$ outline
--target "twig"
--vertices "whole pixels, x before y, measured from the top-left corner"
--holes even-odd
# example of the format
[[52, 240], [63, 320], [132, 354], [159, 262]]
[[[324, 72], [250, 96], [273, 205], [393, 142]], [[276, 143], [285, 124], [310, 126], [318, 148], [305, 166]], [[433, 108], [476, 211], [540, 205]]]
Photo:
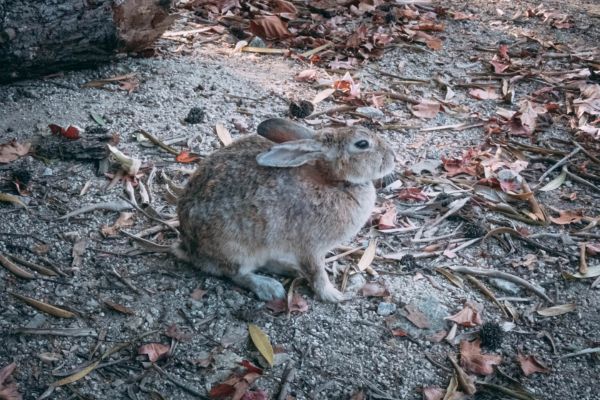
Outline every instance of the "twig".
[[112, 267], [111, 269], [111, 273], [116, 277], [128, 287], [137, 294], [141, 294], [141, 291], [134, 286], [129, 280], [122, 276]]
[[565, 355], [559, 357], [559, 359], [562, 359], [572, 357], [600, 352], [600, 347], [595, 347], [597, 348], [588, 348], [577, 352], [569, 353]]
[[58, 273], [53, 270], [39, 265], [26, 260], [11, 254], [7, 253], [6, 254], [9, 258], [18, 263], [26, 266], [44, 275], [49, 276], [55, 276], [59, 275]]
[[565, 173], [572, 179], [580, 183], [588, 186], [599, 192], [600, 192], [600, 188], [592, 183], [584, 179], [569, 171], [567, 167], [565, 165], [564, 169]]
[[572, 143], [574, 144], [579, 148], [580, 148], [583, 153], [594, 162], [600, 164], [600, 159], [599, 159], [593, 155], [586, 149], [577, 142], [573, 140]]
[[296, 370], [292, 362], [290, 362], [286, 367], [282, 377], [281, 388], [277, 400], [286, 400], [289, 392], [291, 382], [293, 381], [295, 376]]
[[127, 199], [123, 197], [121, 197], [123, 200], [127, 202], [132, 206], [138, 211], [140, 212], [149, 219], [160, 223], [164, 225], [169, 229], [173, 231], [179, 235], [179, 231], [173, 226], [171, 225], [166, 221], [151, 215], [149, 213], [142, 209], [136, 204], [132, 203]]
[[178, 155], [179, 151], [165, 144], [157, 138], [148, 132], [142, 129], [137, 130], [149, 140], [154, 144], [166, 151], [174, 155]]
[[357, 106], [353, 106], [343, 105], [345, 106], [341, 106], [330, 108], [330, 109], [314, 113], [305, 118], [305, 119], [309, 120], [315, 117], [319, 116], [324, 115], [324, 114], [329, 115], [340, 112], [353, 111], [357, 108]]
[[119, 212], [131, 209], [132, 205], [131, 203], [123, 199], [124, 200], [120, 200], [109, 202], [104, 202], [85, 206], [69, 213], [61, 217], [57, 218], [57, 220], [62, 220], [66, 219], [85, 213], [97, 210], [119, 211]]
[[538, 183], [538, 187], [548, 175], [557, 168], [565, 164], [568, 160], [570, 158], [577, 154], [580, 150], [581, 152], [581, 146], [577, 147], [570, 153], [565, 156], [555, 164], [546, 171], [538, 180], [539, 184]]
[[15, 334], [34, 335], [44, 335], [59, 336], [80, 337], [84, 337], [88, 336], [93, 337], [97, 337], [98, 335], [96, 331], [92, 329], [84, 328], [59, 328], [41, 329], [22, 327], [18, 327], [8, 331]]
[[405, 95], [393, 92], [379, 91], [375, 91], [377, 92], [370, 92], [366, 94], [369, 95], [373, 95], [378, 96], [382, 95], [396, 100], [400, 100], [414, 105], [421, 103], [421, 100]]
[[588, 271], [588, 267], [586, 259], [586, 243], [584, 242], [579, 244], [579, 248], [580, 246], [580, 260], [579, 271], [581, 275], [586, 275]]
[[138, 236], [124, 230], [120, 231], [140, 244], [146, 250], [153, 251], [151, 252], [167, 253], [171, 251], [171, 245], [160, 245], [151, 241]]
[[452, 371], [452, 369], [445, 366], [440, 363], [439, 363], [432, 358], [430, 354], [426, 353], [424, 353], [425, 358], [430, 362], [430, 363], [446, 372], [451, 373]]
[[165, 377], [174, 384], [195, 396], [204, 400], [211, 400], [209, 397], [203, 394], [194, 388], [182, 382], [173, 376], [162, 369], [162, 368], [155, 364], [152, 364], [152, 367], [158, 372]]
[[491, 270], [484, 269], [455, 266], [453, 267], [448, 267], [452, 270], [456, 272], [479, 276], [482, 276], [498, 278], [506, 280], [525, 287], [530, 290], [537, 295], [545, 300], [550, 303], [554, 303], [542, 290], [542, 289], [536, 286], [531, 284], [525, 280], [521, 278], [511, 274], [504, 272], [495, 270]]

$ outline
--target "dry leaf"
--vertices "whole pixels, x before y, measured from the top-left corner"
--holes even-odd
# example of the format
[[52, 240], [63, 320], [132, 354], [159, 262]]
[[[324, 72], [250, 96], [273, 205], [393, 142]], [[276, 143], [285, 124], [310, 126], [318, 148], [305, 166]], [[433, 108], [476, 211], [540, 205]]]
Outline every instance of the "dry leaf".
[[460, 365], [468, 371], [480, 375], [491, 375], [494, 371], [493, 365], [499, 365], [502, 361], [502, 357], [498, 355], [481, 354], [481, 343], [479, 339], [472, 342], [470, 342], [463, 340], [460, 344], [460, 348], [461, 360]]
[[566, 304], [559, 305], [537, 310], [536, 312], [540, 315], [548, 317], [561, 315], [576, 310], [576, 303], [568, 303]]
[[297, 75], [295, 79], [296, 81], [305, 82], [312, 82], [316, 80], [318, 75], [318, 71], [314, 69], [308, 69], [303, 71], [302, 71]]
[[21, 199], [17, 196], [12, 195], [7, 193], [4, 193], [0, 192], [0, 202], [4, 202], [11, 203], [18, 206], [25, 208], [27, 208], [27, 205], [21, 201]]
[[199, 300], [200, 300], [207, 295], [207, 291], [204, 290], [200, 288], [196, 288], [191, 294], [191, 298], [198, 301]]
[[28, 154], [31, 146], [31, 143], [20, 144], [14, 139], [9, 142], [4, 144], [0, 144], [0, 163], [8, 163], [13, 161], [24, 155]]
[[553, 223], [561, 225], [565, 225], [573, 223], [577, 223], [581, 221], [583, 217], [583, 210], [559, 210], [559, 217], [548, 217]]
[[189, 341], [192, 337], [192, 335], [181, 330], [179, 328], [176, 324], [171, 324], [173, 325], [168, 326], [166, 332], [165, 330], [165, 335], [179, 341]]
[[115, 311], [125, 314], [130, 315], [135, 315], [135, 313], [132, 309], [117, 303], [104, 299], [106, 300], [103, 300], [104, 304]]
[[158, 343], [149, 343], [141, 346], [138, 350], [138, 354], [147, 354], [149, 361], [154, 363], [158, 360], [167, 356], [170, 349], [169, 346]]
[[190, 163], [198, 161], [200, 158], [200, 156], [196, 154], [192, 153], [188, 151], [182, 151], [176, 156], [175, 160], [178, 162], [183, 163]]
[[370, 282], [365, 284], [360, 290], [360, 292], [363, 296], [370, 297], [385, 297], [390, 295], [388, 289], [382, 285], [374, 282]]
[[254, 344], [258, 350], [265, 359], [269, 364], [271, 366], [273, 366], [274, 358], [274, 354], [272, 346], [268, 337], [259, 327], [253, 324], [249, 324], [248, 329], [250, 336]]
[[460, 325], [467, 327], [472, 327], [483, 324], [481, 318], [478, 312], [474, 306], [467, 302], [465, 304], [463, 309], [454, 315], [449, 317], [445, 317], [445, 319], [455, 322]]
[[533, 355], [526, 356], [521, 354], [517, 354], [517, 359], [523, 372], [526, 377], [534, 373], [540, 372], [541, 373], [549, 373], [550, 369], [542, 363], [536, 359]]
[[294, 293], [289, 302], [283, 299], [276, 299], [269, 301], [265, 304], [265, 307], [275, 314], [279, 314], [288, 312], [290, 313], [294, 312], [303, 313], [308, 311], [309, 307], [307, 302], [300, 294]]
[[403, 309], [404, 311], [403, 316], [406, 318], [417, 327], [421, 329], [425, 329], [430, 328], [431, 324], [426, 315], [421, 312], [417, 307], [412, 304], [407, 304]]
[[134, 213], [128, 212], [121, 212], [117, 220], [112, 226], [104, 225], [101, 228], [101, 232], [104, 237], [117, 236], [122, 228], [133, 226], [134, 223], [133, 218]]
[[500, 93], [498, 93], [494, 87], [488, 87], [484, 89], [481, 89], [477, 88], [469, 90], [469, 95], [477, 99], [482, 100], [493, 99], [491, 100], [500, 99], [501, 97]]
[[220, 122], [218, 122], [215, 127], [215, 130], [218, 137], [221, 142], [225, 147], [230, 145], [233, 141], [231, 136], [227, 128]]
[[430, 119], [435, 117], [441, 110], [441, 106], [439, 102], [428, 100], [424, 100], [420, 103], [412, 106], [411, 111], [414, 115], [421, 118]]
[[442, 400], [444, 397], [446, 391], [443, 389], [436, 387], [426, 387], [422, 388], [423, 400]]
[[249, 29], [251, 33], [265, 40], [271, 40], [284, 38], [292, 36], [287, 27], [287, 23], [283, 22], [278, 16], [272, 15], [270, 16], [266, 16], [253, 19], [250, 23]]
[[372, 239], [374, 240], [370, 240], [369, 244], [366, 249], [358, 263], [357, 267], [358, 267], [359, 271], [363, 271], [367, 269], [371, 264], [374, 259], [376, 254], [377, 244], [377, 239]]
[[383, 206], [385, 207], [385, 211], [379, 219], [378, 224], [378, 229], [382, 230], [383, 229], [392, 229], [396, 227], [396, 222], [395, 224], [397, 214], [396, 207], [393, 202], [386, 202]]
[[85, 239], [79, 239], [74, 245], [72, 251], [72, 267], [75, 268], [80, 268], [83, 262], [83, 257], [82, 257], [85, 252], [87, 244], [87, 240]]
[[333, 94], [335, 91], [335, 89], [329, 88], [330, 89], [325, 89], [322, 91], [318, 93], [315, 96], [312, 101], [312, 103], [316, 105], [318, 103], [322, 101]]
[[0, 369], [0, 400], [22, 400], [22, 395], [18, 392], [16, 383], [13, 378], [12, 375], [17, 365], [13, 361], [13, 363], [7, 365]]
[[36, 300], [32, 298], [15, 293], [9, 293], [27, 304], [41, 311], [60, 318], [74, 318], [75, 314], [71, 312], [55, 306]]

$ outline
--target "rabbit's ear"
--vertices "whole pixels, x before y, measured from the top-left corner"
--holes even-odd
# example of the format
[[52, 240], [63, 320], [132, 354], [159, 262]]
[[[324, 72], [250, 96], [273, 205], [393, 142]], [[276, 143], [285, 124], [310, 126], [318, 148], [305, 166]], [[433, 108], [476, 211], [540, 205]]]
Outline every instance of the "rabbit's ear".
[[314, 137], [315, 132], [301, 125], [286, 119], [278, 118], [273, 118], [264, 121], [259, 124], [257, 128], [257, 133], [267, 139], [276, 143], [281, 143], [294, 140], [309, 139]]
[[275, 145], [269, 151], [259, 154], [256, 159], [259, 165], [270, 167], [298, 167], [308, 162], [326, 158], [322, 145], [317, 141], [310, 139], [307, 139]]

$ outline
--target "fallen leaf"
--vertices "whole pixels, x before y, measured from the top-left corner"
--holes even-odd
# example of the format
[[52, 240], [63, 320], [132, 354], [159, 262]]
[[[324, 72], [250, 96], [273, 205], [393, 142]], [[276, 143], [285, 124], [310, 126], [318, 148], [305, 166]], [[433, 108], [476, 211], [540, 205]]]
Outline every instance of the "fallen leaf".
[[75, 268], [80, 268], [83, 262], [83, 256], [85, 252], [87, 245], [87, 240], [85, 239], [80, 239], [73, 245], [72, 254], [72, 267]]
[[118, 218], [112, 226], [104, 225], [101, 228], [101, 232], [104, 237], [117, 236], [122, 228], [133, 226], [134, 222], [133, 219], [134, 213], [128, 212], [121, 212]]
[[149, 343], [141, 346], [138, 350], [138, 354], [143, 355], [147, 355], [150, 362], [154, 363], [155, 362], [162, 358], [165, 358], [168, 354], [170, 347], [159, 343]]
[[421, 312], [417, 307], [412, 304], [407, 304], [403, 309], [403, 313], [402, 315], [417, 327], [421, 329], [425, 329], [430, 328], [431, 324], [426, 315]]
[[296, 76], [295, 80], [301, 82], [312, 82], [316, 80], [318, 75], [318, 71], [314, 69], [309, 69], [302, 71]]
[[534, 373], [540, 372], [541, 373], [549, 373], [550, 369], [539, 361], [532, 355], [525, 356], [519, 353], [517, 356], [517, 359], [523, 372], [526, 377]]
[[446, 391], [444, 389], [436, 387], [424, 387], [422, 388], [423, 400], [442, 400], [444, 397]]
[[397, 214], [396, 207], [393, 202], [386, 202], [383, 206], [385, 207], [385, 211], [380, 217], [378, 223], [378, 229], [382, 230], [383, 229], [391, 229], [396, 227], [396, 222], [395, 224]]
[[240, 400], [268, 400], [267, 393], [261, 389], [254, 391], [247, 391]]
[[272, 346], [268, 337], [259, 327], [253, 324], [249, 324], [248, 329], [250, 336], [254, 344], [258, 350], [268, 363], [271, 366], [273, 366], [274, 358], [274, 354]]
[[581, 221], [583, 217], [583, 210], [559, 210], [559, 217], [548, 217], [552, 222], [559, 225], [565, 225], [573, 223], [577, 223]]
[[303, 313], [308, 311], [309, 307], [307, 301], [300, 295], [296, 293], [291, 297], [291, 300], [288, 304], [288, 301], [283, 299], [276, 299], [269, 301], [265, 304], [265, 307], [275, 314], [298, 312], [299, 313]]
[[391, 332], [392, 336], [399, 337], [407, 337], [408, 335], [409, 334], [405, 331], [401, 329], [392, 329]]
[[28, 154], [31, 146], [31, 143], [20, 144], [14, 139], [9, 142], [4, 144], [0, 144], [0, 163], [8, 163], [13, 161], [24, 155]]
[[478, 312], [474, 306], [467, 302], [462, 310], [455, 314], [449, 317], [445, 317], [444, 319], [449, 320], [455, 322], [460, 325], [467, 327], [472, 327], [483, 324], [481, 318]]
[[377, 239], [371, 239], [369, 243], [357, 265], [358, 270], [362, 272], [369, 268], [376, 255], [377, 243]]
[[29, 305], [41, 311], [60, 318], [74, 318], [76, 315], [72, 312], [43, 302], [26, 296], [11, 292], [10, 294], [15, 297]]
[[460, 365], [468, 371], [480, 375], [491, 375], [494, 371], [493, 365], [499, 365], [502, 361], [502, 357], [498, 355], [481, 354], [481, 341], [478, 339], [472, 342], [464, 340], [460, 342], [460, 350], [461, 358]]
[[218, 122], [215, 127], [215, 130], [218, 137], [221, 142], [225, 147], [230, 145], [233, 141], [231, 136], [227, 128], [220, 122]]
[[428, 100], [424, 100], [420, 103], [412, 106], [411, 111], [414, 115], [420, 118], [430, 119], [435, 117], [441, 110], [441, 106], [439, 102]]
[[469, 95], [477, 99], [482, 100], [493, 99], [491, 100], [499, 99], [502, 97], [501, 96], [494, 87], [488, 87], [484, 89], [481, 89], [477, 88], [469, 90]]
[[17, 196], [11, 194], [5, 193], [0, 192], [0, 202], [4, 202], [11, 203], [18, 206], [25, 208], [27, 208], [27, 205], [21, 201], [21, 199]]
[[198, 161], [200, 158], [200, 156], [196, 154], [192, 153], [188, 151], [181, 151], [175, 158], [176, 161], [182, 163], [190, 163]]
[[396, 197], [401, 200], [408, 201], [406, 200], [422, 201], [426, 201], [430, 198], [422, 191], [422, 188], [417, 187], [408, 188], [402, 189], [397, 193]]
[[13, 378], [12, 375], [17, 365], [13, 362], [13, 363], [7, 365], [0, 369], [0, 400], [22, 400], [22, 395], [18, 391], [16, 383]]
[[536, 312], [540, 315], [548, 317], [561, 315], [576, 310], [576, 303], [568, 303], [537, 310]]
[[189, 341], [192, 337], [192, 335], [188, 333], [184, 332], [175, 324], [170, 324], [167, 328], [165, 332], [165, 335], [181, 342], [182, 341]]
[[369, 297], [385, 297], [390, 295], [390, 294], [387, 288], [380, 284], [375, 282], [368, 282], [360, 289], [360, 293], [364, 296]]
[[135, 315], [135, 313], [132, 309], [117, 303], [105, 299], [103, 301], [105, 305], [114, 310], [121, 313], [131, 315]]
[[283, 22], [278, 16], [272, 15], [270, 16], [266, 16], [253, 19], [250, 23], [249, 29], [251, 33], [262, 38], [262, 39], [267, 40], [281, 39], [292, 36], [287, 27], [287, 23]]
[[333, 94], [335, 91], [335, 89], [329, 88], [320, 92], [313, 98], [312, 103], [316, 105], [318, 103], [322, 101]]
[[190, 296], [191, 296], [192, 299], [196, 300], [200, 300], [206, 296], [208, 292], [200, 288], [195, 288], [197, 289], [194, 289]]

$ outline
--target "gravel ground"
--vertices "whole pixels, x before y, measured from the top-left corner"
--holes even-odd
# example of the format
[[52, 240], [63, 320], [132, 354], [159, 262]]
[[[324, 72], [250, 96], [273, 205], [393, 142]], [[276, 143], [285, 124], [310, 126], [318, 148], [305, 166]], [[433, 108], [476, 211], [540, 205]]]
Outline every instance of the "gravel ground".
[[[114, 201], [124, 194], [121, 183], [107, 190], [108, 180], [93, 162], [48, 160], [26, 157], [0, 167], [0, 191], [14, 193], [14, 172], [25, 171], [32, 177], [27, 209], [0, 202], [0, 251], [66, 272], [62, 276], [23, 280], [0, 268], [0, 368], [14, 361], [18, 366], [13, 376], [24, 399], [37, 399], [52, 383], [78, 370], [121, 343], [124, 349], [102, 360], [101, 367], [73, 384], [57, 387], [50, 399], [152, 398], [195, 399], [229, 377], [243, 359], [266, 368], [253, 387], [265, 390], [271, 399], [278, 398], [285, 366], [294, 365], [295, 377], [290, 382], [290, 399], [383, 399], [418, 399], [424, 386], [447, 387], [451, 375], [447, 354], [458, 354], [458, 342], [438, 341], [434, 335], [453, 326], [445, 317], [460, 311], [467, 300], [483, 306], [482, 321], [515, 324], [494, 354], [503, 356], [500, 373], [479, 380], [508, 387], [512, 376], [537, 399], [598, 399], [600, 362], [595, 354], [562, 359], [558, 356], [599, 345], [600, 297], [588, 280], [566, 281], [560, 273], [576, 269], [577, 246], [557, 238], [566, 232], [563, 226], [527, 227], [532, 233], [554, 233], [544, 243], [556, 252], [551, 254], [516, 241], [510, 252], [491, 239], [460, 252], [456, 258], [439, 257], [419, 259], [415, 265], [376, 258], [371, 266], [380, 276], [352, 275], [346, 289], [355, 294], [352, 300], [336, 305], [320, 303], [302, 282], [296, 290], [308, 304], [308, 312], [276, 315], [251, 295], [228, 282], [203, 275], [169, 255], [144, 251], [123, 234], [107, 237], [101, 234], [102, 226], [115, 224], [118, 212], [96, 211], [65, 219], [58, 218], [85, 205]], [[153, 166], [177, 183], [183, 184], [192, 165], [177, 164], [172, 155], [140, 139], [139, 128], [147, 131], [179, 150], [189, 148], [197, 154], [208, 154], [221, 146], [213, 127], [221, 121], [235, 139], [252, 133], [261, 120], [287, 115], [289, 100], [312, 99], [319, 89], [293, 79], [306, 65], [281, 57], [234, 53], [225, 39], [200, 45], [185, 54], [175, 54], [176, 42], [160, 41], [158, 54], [151, 58], [127, 58], [95, 70], [68, 72], [63, 76], [0, 86], [0, 144], [14, 137], [23, 142], [48, 131], [47, 124], [95, 126], [92, 116], [101, 116], [109, 130], [120, 134], [119, 150], [142, 160], [143, 181]], [[515, 29], [531, 29], [551, 41], [595, 46], [600, 38], [598, 20], [586, 11], [594, 2], [542, 2], [547, 7], [573, 16], [574, 28], [558, 31], [540, 19], [510, 20], [515, 11], [538, 5], [530, 2], [451, 2], [443, 6], [477, 15], [470, 21], [445, 20], [444, 48], [434, 53], [410, 47], [395, 48], [356, 73], [364, 90], [400, 90], [419, 98], [444, 97], [445, 91], [435, 84], [403, 85], [380, 71], [427, 80], [439, 75], [451, 83], [463, 80], [468, 74], [485, 71], [493, 53], [478, 51], [477, 47], [497, 48], [499, 43], [519, 44]], [[465, 114], [493, 116], [499, 103], [468, 98], [466, 89], [455, 87], [454, 103], [465, 107], [461, 112], [444, 112], [427, 121], [414, 117], [402, 101], [385, 104], [385, 116], [415, 128], [378, 131], [391, 142], [402, 160], [397, 167], [399, 177], [421, 160], [457, 155], [486, 140], [482, 127], [424, 132], [420, 128], [463, 123]], [[542, 317], [534, 311], [550, 305], [522, 287], [483, 280], [498, 296], [521, 299], [508, 302], [520, 317], [513, 321], [468, 281], [460, 288], [435, 270], [446, 265], [491, 268], [510, 272], [542, 287], [555, 304], [576, 303], [576, 310], [556, 317]], [[598, 215], [598, 193], [569, 180], [560, 192], [577, 192], [577, 200], [568, 202], [553, 192], [538, 195], [541, 204], [558, 208], [582, 208], [586, 215]], [[412, 234], [380, 234], [366, 226], [349, 246], [366, 246], [372, 237], [380, 235], [377, 255], [418, 252], [423, 246], [411, 242]], [[87, 81], [135, 72], [140, 86], [131, 92], [80, 87]], [[255, 324], [268, 335], [276, 353], [274, 367], [267, 366], [248, 336], [248, 323]], [[175, 214], [175, 206], [169, 200], [164, 177], [158, 173], [153, 188], [153, 208], [164, 217]], [[25, 304], [10, 293], [19, 293], [77, 313], [76, 319], [57, 318]], [[153, 367], [137, 350], [144, 342], [171, 345], [171, 355]], [[534, 355], [549, 366], [550, 372], [524, 376], [515, 357], [519, 354]], [[518, 228], [526, 225], [473, 206], [472, 218], [488, 229], [501, 219]], [[552, 138], [570, 139], [571, 133], [565, 120], [544, 127], [539, 144], [551, 143]], [[88, 330], [86, 336], [17, 333], [21, 328], [40, 329], [76, 328]], [[403, 316], [407, 305], [421, 311], [431, 326], [419, 330]], [[388, 297], [365, 297], [357, 292], [370, 280], [388, 288]], [[331, 264], [339, 288], [344, 270], [357, 262], [353, 257], [342, 257]], [[139, 212], [134, 212], [131, 233], [157, 224]], [[193, 106], [204, 110], [203, 123], [188, 124], [184, 120]], [[449, 218], [434, 235], [453, 233], [462, 220]], [[174, 232], [166, 230], [147, 238], [167, 245], [175, 239]], [[519, 99], [542, 86], [533, 81], [516, 88]], [[477, 399], [511, 398], [479, 387]], [[164, 332], [174, 324], [188, 337], [170, 338]], [[479, 328], [458, 328], [459, 338], [472, 338]], [[115, 311], [105, 301], [129, 307], [131, 314]], [[569, 66], [566, 59], [548, 61], [547, 67]], [[85, 246], [80, 261], [74, 260], [73, 248]], [[335, 104], [324, 100], [315, 111], [327, 110]], [[396, 199], [399, 213], [412, 207]], [[530, 269], [523, 266], [525, 258], [536, 259]], [[389, 193], [380, 191], [379, 206]], [[206, 294], [192, 297], [198, 287]], [[598, 258], [591, 257], [590, 266], [598, 265]], [[409, 336], [394, 336], [401, 329]], [[414, 217], [418, 225], [428, 221]], [[183, 27], [188, 16], [177, 22]]]

